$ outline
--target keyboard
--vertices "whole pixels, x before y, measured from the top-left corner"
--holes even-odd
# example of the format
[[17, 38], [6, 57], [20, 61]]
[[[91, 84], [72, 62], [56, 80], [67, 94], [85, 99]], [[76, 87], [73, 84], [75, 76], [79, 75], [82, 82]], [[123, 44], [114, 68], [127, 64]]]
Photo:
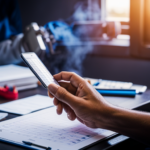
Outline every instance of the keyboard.
[[129, 82], [122, 82], [118, 81], [104, 80], [101, 79], [99, 80], [92, 85], [98, 87], [96, 88], [105, 89], [130, 89], [132, 87], [133, 83]]
[[135, 90], [137, 94], [140, 94], [145, 92], [147, 88], [147, 86], [134, 84], [131, 82], [129, 82], [115, 81], [109, 80], [97, 79], [89, 78], [85, 78], [83, 79], [88, 80], [95, 89], [99, 89], [110, 90], [108, 89], [113, 90]]

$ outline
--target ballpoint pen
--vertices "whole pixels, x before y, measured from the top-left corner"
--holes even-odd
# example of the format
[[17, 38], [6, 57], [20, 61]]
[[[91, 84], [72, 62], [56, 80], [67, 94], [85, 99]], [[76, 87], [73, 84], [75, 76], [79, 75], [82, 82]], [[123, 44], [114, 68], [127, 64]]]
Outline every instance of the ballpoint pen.
[[51, 150], [52, 148], [51, 147], [47, 147], [36, 144], [30, 142], [24, 141], [22, 141], [23, 143], [30, 146], [34, 146], [45, 149], [46, 150]]

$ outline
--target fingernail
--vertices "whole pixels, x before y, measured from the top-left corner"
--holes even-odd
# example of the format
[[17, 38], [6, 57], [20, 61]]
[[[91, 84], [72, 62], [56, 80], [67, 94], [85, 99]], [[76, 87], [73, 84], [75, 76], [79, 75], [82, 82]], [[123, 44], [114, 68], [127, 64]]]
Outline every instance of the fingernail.
[[70, 120], [72, 119], [70, 115], [68, 113], [67, 115]]
[[48, 91], [49, 89], [50, 93], [55, 94], [57, 92], [58, 86], [55, 84], [50, 84], [48, 87]]

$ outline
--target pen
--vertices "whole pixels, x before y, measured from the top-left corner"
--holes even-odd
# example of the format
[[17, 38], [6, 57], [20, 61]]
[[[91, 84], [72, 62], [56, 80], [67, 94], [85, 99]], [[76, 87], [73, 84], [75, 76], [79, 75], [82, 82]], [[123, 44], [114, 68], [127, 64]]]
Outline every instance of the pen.
[[22, 141], [23, 143], [30, 146], [34, 146], [45, 149], [46, 150], [51, 150], [51, 147], [47, 147], [35, 144], [30, 142], [24, 141]]
[[96, 89], [100, 94], [104, 95], [117, 96], [133, 96], [133, 98], [136, 94], [136, 90], [131, 89], [127, 90], [123, 89]]

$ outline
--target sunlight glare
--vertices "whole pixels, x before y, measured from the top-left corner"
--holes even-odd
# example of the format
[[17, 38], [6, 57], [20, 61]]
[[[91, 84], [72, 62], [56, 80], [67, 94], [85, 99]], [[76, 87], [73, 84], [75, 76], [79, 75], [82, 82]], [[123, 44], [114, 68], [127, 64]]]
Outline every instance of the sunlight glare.
[[130, 4], [130, 0], [106, 0], [106, 6], [107, 16], [107, 20], [109, 20], [113, 18], [114, 20], [114, 18], [118, 19], [117, 18], [121, 20], [129, 20], [129, 16]]

